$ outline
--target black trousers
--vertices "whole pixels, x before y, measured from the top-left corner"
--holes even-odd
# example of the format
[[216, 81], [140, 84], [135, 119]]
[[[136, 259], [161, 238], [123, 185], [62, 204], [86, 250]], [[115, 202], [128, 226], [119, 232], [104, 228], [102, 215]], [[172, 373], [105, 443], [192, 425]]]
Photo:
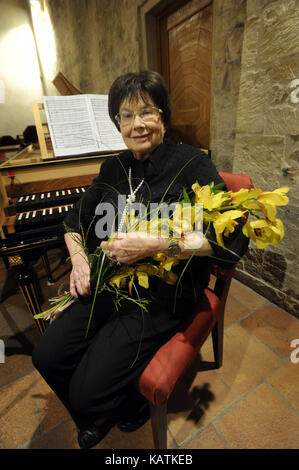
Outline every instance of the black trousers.
[[123, 302], [120, 309], [116, 310], [111, 293], [102, 293], [97, 298], [87, 338], [86, 334], [93, 296], [82, 297], [62, 312], [48, 328], [33, 352], [33, 364], [66, 407], [79, 428], [87, 427], [101, 417], [118, 420], [129, 418], [144, 399], [136, 390], [133, 383], [162, 344], [174, 333], [184, 314], [190, 311], [192, 305], [177, 299], [176, 314], [173, 313], [173, 302], [165, 300], [151, 300], [147, 312], [142, 312], [140, 308], [130, 301]]

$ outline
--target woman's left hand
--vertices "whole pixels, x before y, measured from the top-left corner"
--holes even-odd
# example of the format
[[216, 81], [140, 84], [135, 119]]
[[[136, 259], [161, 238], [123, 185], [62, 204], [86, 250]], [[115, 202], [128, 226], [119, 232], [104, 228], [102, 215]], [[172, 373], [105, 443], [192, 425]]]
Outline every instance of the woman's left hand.
[[167, 238], [158, 237], [158, 236], [149, 235], [145, 232], [139, 231], [141, 232], [135, 232], [123, 233], [119, 232], [113, 235], [113, 238], [107, 242], [102, 242], [100, 246], [106, 252], [108, 257], [114, 261], [120, 263], [131, 264], [145, 258], [166, 250], [168, 245]]

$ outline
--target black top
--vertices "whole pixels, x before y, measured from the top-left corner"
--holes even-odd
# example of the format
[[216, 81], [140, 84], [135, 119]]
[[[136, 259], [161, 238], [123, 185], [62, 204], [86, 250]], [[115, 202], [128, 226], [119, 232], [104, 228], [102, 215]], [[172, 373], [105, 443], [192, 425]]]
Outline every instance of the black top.
[[[95, 225], [101, 216], [95, 216], [96, 206], [101, 202], [110, 202], [117, 208], [118, 194], [126, 195], [130, 193], [128, 180], [129, 168], [131, 166], [133, 191], [144, 177], [144, 181], [136, 195], [136, 201], [159, 203], [164, 196], [164, 202], [176, 202], [182, 199], [182, 192], [183, 188], [192, 193], [191, 185], [197, 181], [202, 186], [214, 181], [215, 184], [223, 182], [211, 160], [204, 152], [186, 144], [178, 144], [169, 139], [165, 139], [163, 143], [143, 162], [136, 160], [133, 156], [131, 151], [127, 150], [118, 156], [107, 158], [101, 167], [100, 172], [82, 198], [76, 204], [64, 221], [69, 230], [80, 233], [83, 228], [85, 235], [88, 230], [88, 245], [91, 251], [102, 241], [95, 234]], [[232, 267], [245, 252], [248, 246], [248, 239], [241, 233], [242, 224], [240, 223], [229, 237], [225, 237], [225, 245], [230, 251], [213, 244], [215, 256], [223, 261], [205, 257], [194, 257], [183, 275], [181, 286], [178, 290], [180, 298], [197, 300], [204, 287], [206, 287], [209, 281], [211, 261], [226, 267]], [[173, 297], [175, 287], [167, 285], [156, 278], [150, 281], [151, 288], [160, 296], [164, 298]], [[182, 261], [172, 271], [180, 273], [186, 262]], [[210, 228], [208, 235], [209, 240], [216, 240], [214, 229]], [[233, 251], [237, 256], [233, 255]]]

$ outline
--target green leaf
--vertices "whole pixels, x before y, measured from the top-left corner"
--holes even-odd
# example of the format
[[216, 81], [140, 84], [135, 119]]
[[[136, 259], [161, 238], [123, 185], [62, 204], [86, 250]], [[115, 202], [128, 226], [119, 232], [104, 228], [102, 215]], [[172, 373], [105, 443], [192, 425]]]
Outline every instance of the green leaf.
[[183, 188], [183, 203], [191, 203], [191, 201], [189, 196], [185, 188]]
[[211, 189], [212, 193], [216, 194], [222, 191], [224, 186], [225, 186], [225, 183], [220, 183], [216, 185], [215, 186], [214, 182], [211, 182], [209, 185]]

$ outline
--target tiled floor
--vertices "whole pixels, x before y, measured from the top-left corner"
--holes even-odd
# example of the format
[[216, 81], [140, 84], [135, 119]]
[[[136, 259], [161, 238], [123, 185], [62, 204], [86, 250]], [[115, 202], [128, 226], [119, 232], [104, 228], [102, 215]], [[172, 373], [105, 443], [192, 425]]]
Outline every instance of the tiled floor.
[[[293, 339], [299, 338], [299, 320], [279, 308], [237, 281], [233, 280], [227, 304], [225, 319], [224, 364], [219, 370], [207, 369], [205, 363], [213, 360], [212, 347], [210, 339], [203, 346], [201, 354], [175, 389], [168, 406], [168, 448], [177, 449], [299, 449], [299, 363], [293, 363], [290, 359], [292, 349], [290, 344]], [[21, 294], [16, 291], [0, 304], [0, 339], [4, 340], [6, 356], [5, 363], [0, 363], [0, 449], [77, 449], [76, 429], [67, 412], [51, 390], [33, 367], [31, 360], [31, 352], [39, 337], [32, 318], [26, 310]], [[133, 433], [123, 433], [114, 427], [96, 449], [153, 449], [150, 421], [141, 428]], [[44, 295], [46, 299], [55, 294], [62, 281], [67, 279], [66, 267], [53, 251], [50, 257], [56, 283], [48, 287], [41, 263], [37, 267]], [[1, 293], [7, 271], [0, 264], [0, 291]]]

